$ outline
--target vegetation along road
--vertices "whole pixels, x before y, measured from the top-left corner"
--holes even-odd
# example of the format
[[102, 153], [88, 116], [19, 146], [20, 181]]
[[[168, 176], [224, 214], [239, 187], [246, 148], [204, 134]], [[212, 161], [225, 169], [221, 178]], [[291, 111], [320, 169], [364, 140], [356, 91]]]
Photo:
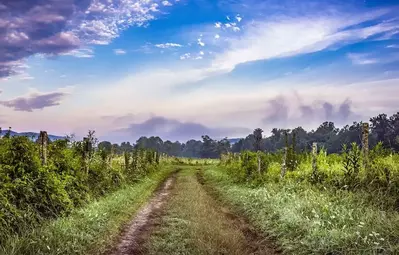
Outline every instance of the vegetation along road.
[[[82, 141], [60, 140], [48, 142], [46, 132], [42, 132], [36, 141], [24, 136], [11, 136], [10, 132], [0, 138], [0, 255], [23, 255], [100, 254], [107, 255], [148, 254], [244, 254], [399, 254], [399, 153], [380, 142], [370, 148], [368, 141], [368, 124], [363, 124], [360, 143], [343, 144], [341, 153], [330, 153], [313, 142], [310, 150], [298, 151], [296, 133], [283, 133], [284, 149], [273, 152], [260, 149], [262, 144], [262, 129], [255, 129], [253, 135], [253, 150], [245, 150], [238, 153], [221, 149], [218, 157], [197, 159], [171, 156], [152, 148], [136, 147], [118, 154], [113, 150], [92, 146], [96, 141], [92, 131]], [[205, 136], [201, 150], [212, 148], [225, 148], [225, 143], [212, 142]]]

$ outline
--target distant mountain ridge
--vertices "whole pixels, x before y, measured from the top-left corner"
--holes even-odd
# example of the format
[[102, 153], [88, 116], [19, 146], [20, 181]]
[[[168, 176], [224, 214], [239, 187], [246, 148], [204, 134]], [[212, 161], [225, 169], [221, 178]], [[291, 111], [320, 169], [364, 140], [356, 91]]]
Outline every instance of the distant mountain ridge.
[[[39, 133], [33, 132], [21, 132], [19, 133], [11, 130], [10, 133], [11, 136], [25, 136], [34, 140], [38, 139], [39, 135]], [[53, 135], [49, 134], [48, 136], [51, 141], [59, 140], [61, 139], [65, 139], [65, 136], [61, 136]], [[0, 134], [0, 136], [5, 136], [3, 135], [7, 134], [8, 130], [2, 130]]]

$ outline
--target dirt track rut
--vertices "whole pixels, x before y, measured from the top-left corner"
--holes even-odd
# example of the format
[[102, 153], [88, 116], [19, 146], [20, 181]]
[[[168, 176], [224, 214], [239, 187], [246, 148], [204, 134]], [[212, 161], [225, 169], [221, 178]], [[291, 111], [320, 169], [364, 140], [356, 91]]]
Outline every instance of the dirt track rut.
[[155, 193], [148, 203], [137, 213], [135, 217], [126, 228], [122, 235], [119, 243], [116, 247], [114, 251], [109, 254], [116, 255], [146, 254], [146, 251], [144, 245], [152, 230], [157, 224], [163, 207], [169, 196], [176, 178], [176, 174], [174, 174], [166, 180]]

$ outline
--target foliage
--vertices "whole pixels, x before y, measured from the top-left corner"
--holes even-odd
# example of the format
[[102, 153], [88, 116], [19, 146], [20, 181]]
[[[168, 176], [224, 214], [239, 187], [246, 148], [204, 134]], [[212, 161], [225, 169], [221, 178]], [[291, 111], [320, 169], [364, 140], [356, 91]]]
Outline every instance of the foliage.
[[363, 163], [363, 158], [361, 150], [357, 143], [352, 143], [350, 147], [343, 145], [341, 154], [327, 154], [326, 150], [322, 148], [316, 155], [316, 163], [317, 171], [313, 171], [313, 161], [312, 156], [309, 152], [294, 153], [295, 167], [290, 168], [289, 163], [290, 157], [288, 149], [287, 158], [288, 163], [286, 176], [282, 180], [280, 175], [283, 159], [283, 152], [272, 153], [244, 151], [241, 153], [229, 153], [222, 155], [220, 165], [224, 166], [227, 172], [234, 181], [241, 183], [248, 183], [252, 185], [257, 185], [269, 182], [276, 182], [293, 180], [297, 182], [307, 182], [315, 185], [320, 188], [330, 188], [334, 190], [339, 190], [366, 191], [370, 193], [370, 198], [373, 199], [372, 193], [385, 193], [385, 200], [377, 201], [383, 208], [399, 208], [399, 154], [394, 153], [384, 148], [382, 143], [378, 143], [369, 153], [369, 160], [370, 164], [366, 166]]
[[258, 188], [235, 183], [234, 179], [222, 168], [209, 167], [204, 170], [204, 178], [207, 184], [213, 186], [222, 200], [233, 206], [247, 217], [254, 226], [268, 236], [272, 236], [281, 247], [285, 254], [399, 254], [399, 212], [393, 208], [380, 208], [379, 200], [386, 200], [386, 193], [372, 193], [374, 199], [370, 199], [371, 193], [359, 189], [355, 192], [344, 190], [338, 190], [326, 188], [319, 188], [306, 182], [298, 182], [294, 179], [288, 179], [278, 182], [267, 182]]
[[27, 137], [6, 135], [0, 139], [0, 243], [13, 234], [18, 233], [37, 225], [47, 219], [68, 214], [75, 208], [80, 206], [95, 198], [99, 197], [119, 187], [124, 183], [132, 182], [155, 170], [157, 165], [156, 155], [152, 151], [142, 150], [137, 155], [136, 160], [137, 164], [125, 167], [120, 158], [114, 157], [108, 146], [96, 148], [97, 140], [94, 135], [94, 131], [90, 131], [83, 141], [59, 140], [49, 143], [47, 150], [47, 162], [44, 166], [39, 157], [39, 144]]

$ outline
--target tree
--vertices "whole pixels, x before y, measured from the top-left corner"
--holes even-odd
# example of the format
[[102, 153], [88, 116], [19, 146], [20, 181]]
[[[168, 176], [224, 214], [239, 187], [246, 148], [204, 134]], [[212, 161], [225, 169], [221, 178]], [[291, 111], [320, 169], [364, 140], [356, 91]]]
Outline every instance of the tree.
[[220, 155], [225, 153], [230, 152], [231, 148], [231, 146], [229, 140], [226, 138], [223, 139], [217, 142], [217, 151], [219, 158], [220, 156]]
[[131, 142], [122, 142], [120, 146], [120, 150], [123, 152], [129, 152], [133, 151], [133, 147], [134, 148], [130, 143]]
[[201, 152], [201, 157], [204, 158], [217, 158], [217, 147], [216, 142], [207, 135], [203, 135], [202, 138], [203, 140]]
[[232, 145], [232, 149], [231, 149], [233, 153], [238, 153], [242, 151], [243, 149], [243, 145], [245, 140], [241, 138], [241, 139]]
[[262, 138], [263, 138], [262, 136], [263, 130], [259, 128], [258, 128], [253, 131], [254, 143], [254, 150], [257, 151], [261, 151], [262, 149]]
[[391, 128], [390, 124], [391, 124], [389, 119], [388, 119], [386, 114], [379, 114], [379, 115], [370, 119], [371, 125], [371, 130], [372, 134], [376, 137], [377, 141], [381, 141], [386, 148], [390, 147], [391, 146], [390, 133]]
[[110, 154], [112, 149], [112, 145], [111, 142], [107, 141], [103, 141], [98, 144], [98, 149], [107, 153], [108, 154]]

